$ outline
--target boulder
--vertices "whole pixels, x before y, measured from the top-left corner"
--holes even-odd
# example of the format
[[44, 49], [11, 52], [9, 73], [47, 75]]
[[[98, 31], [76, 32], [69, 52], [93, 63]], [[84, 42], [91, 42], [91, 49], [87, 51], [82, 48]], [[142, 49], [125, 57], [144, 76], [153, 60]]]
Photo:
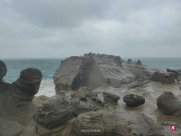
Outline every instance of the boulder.
[[105, 102], [117, 104], [119, 99], [120, 99], [120, 97], [114, 94], [107, 92], [103, 92], [104, 102], [107, 103]]
[[153, 75], [151, 76], [151, 80], [154, 81], [161, 82], [162, 83], [166, 83], [170, 84], [175, 83], [176, 76], [175, 73], [171, 72], [162, 73], [158, 72], [157, 72], [153, 73]]
[[91, 112], [85, 113], [80, 115], [74, 120], [72, 128], [70, 132], [69, 136], [165, 136], [160, 126], [155, 124], [155, 122], [151, 119], [143, 114], [136, 114], [128, 112], [121, 112], [113, 111], [102, 110], [95, 112]]
[[167, 115], [173, 115], [177, 114], [177, 112], [181, 111], [181, 102], [176, 96], [175, 97], [173, 93], [169, 92], [165, 92], [159, 97], [158, 97], [157, 101], [157, 105], [158, 109], [162, 114]]
[[129, 94], [131, 95], [126, 95], [123, 97], [123, 101], [125, 102], [128, 107], [136, 107], [144, 104], [145, 102], [145, 98], [143, 96], [139, 96], [134, 94]]
[[80, 105], [80, 103], [77, 103], [73, 100], [69, 101], [65, 99], [60, 97], [61, 98], [51, 99], [49, 100], [42, 105], [43, 106], [38, 107], [35, 111], [33, 115], [34, 120], [39, 124], [44, 127], [49, 129], [53, 129], [63, 125], [68, 121], [82, 113], [87, 112], [94, 110], [96, 110], [95, 107], [88, 107]]
[[106, 86], [108, 85], [112, 87], [120, 87], [124, 84], [126, 84], [132, 82], [136, 79], [137, 80], [146, 80], [150, 78], [151, 69], [148, 68], [142, 65], [137, 65], [136, 63], [132, 63], [128, 65], [127, 64], [127, 63], [122, 60], [121, 57], [117, 56], [110, 55], [98, 54], [89, 53], [79, 57], [72, 57], [65, 59], [57, 70], [54, 76], [54, 80], [56, 91], [57, 94], [61, 91], [79, 90], [80, 88], [85, 87], [90, 88], [88, 89], [93, 89], [97, 88], [101, 86]]

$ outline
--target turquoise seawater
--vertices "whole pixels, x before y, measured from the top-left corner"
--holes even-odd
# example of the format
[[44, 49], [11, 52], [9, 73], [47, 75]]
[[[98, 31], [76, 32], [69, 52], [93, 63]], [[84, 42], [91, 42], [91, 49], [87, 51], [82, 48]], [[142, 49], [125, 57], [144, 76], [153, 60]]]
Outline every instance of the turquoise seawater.
[[[53, 77], [54, 73], [61, 63], [61, 59], [31, 59], [17, 60], [11, 59], [13, 60], [2, 60], [6, 63], [8, 70], [7, 74], [4, 80], [7, 82], [13, 82], [18, 78], [21, 71], [22, 70], [26, 68], [31, 67], [37, 68], [41, 70], [43, 75], [43, 79], [41, 83], [40, 90], [38, 94], [39, 95], [44, 95], [51, 96], [55, 94], [54, 88]], [[150, 67], [155, 68], [162, 70], [166, 70], [166, 68], [177, 69], [181, 69], [181, 58], [141, 58], [139, 59], [143, 62], [142, 63]], [[132, 58], [132, 60], [136, 60], [139, 58]]]

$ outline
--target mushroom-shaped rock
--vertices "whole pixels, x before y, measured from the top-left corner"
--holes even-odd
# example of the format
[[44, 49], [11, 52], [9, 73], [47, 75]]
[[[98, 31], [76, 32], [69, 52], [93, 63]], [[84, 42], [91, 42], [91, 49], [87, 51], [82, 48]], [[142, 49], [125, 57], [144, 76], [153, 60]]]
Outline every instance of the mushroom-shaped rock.
[[29, 97], [31, 98], [32, 97], [38, 92], [42, 77], [42, 74], [40, 70], [33, 68], [28, 68], [26, 69], [22, 71], [21, 70], [20, 76], [17, 81], [16, 81], [12, 84], [17, 87], [18, 89], [19, 87], [19, 92], [16, 92], [17, 94]]
[[120, 98], [120, 97], [114, 94], [108, 92], [104, 92], [103, 94], [104, 100], [104, 102], [109, 102], [107, 103], [111, 102], [109, 103], [115, 103], [116, 104]]
[[34, 96], [38, 91], [40, 84], [42, 76], [41, 71], [37, 69], [32, 68], [28, 68], [28, 69], [23, 70], [20, 75], [20, 76], [17, 81], [11, 84], [3, 83], [0, 84], [0, 113], [4, 115], [4, 114], [7, 115], [19, 116], [26, 115], [24, 116], [31, 114], [34, 110], [35, 108], [32, 102], [32, 100]]
[[2, 61], [0, 59], [0, 82], [6, 74], [7, 70], [6, 64]]
[[173, 115], [180, 111], [181, 111], [181, 102], [176, 96], [175, 97], [173, 93], [169, 92], [164, 92], [157, 100], [157, 105], [158, 109], [162, 114], [167, 115]]
[[145, 98], [143, 96], [139, 96], [134, 94], [129, 94], [131, 95], [126, 95], [123, 97], [123, 101], [125, 102], [128, 107], [136, 107], [144, 104], [145, 102]]

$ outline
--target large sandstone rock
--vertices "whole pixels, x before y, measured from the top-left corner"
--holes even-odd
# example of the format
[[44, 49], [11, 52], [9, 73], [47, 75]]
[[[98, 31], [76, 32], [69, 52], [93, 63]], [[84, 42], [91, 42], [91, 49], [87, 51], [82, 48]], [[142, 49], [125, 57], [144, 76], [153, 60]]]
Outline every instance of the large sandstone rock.
[[140, 115], [128, 112], [120, 112], [112, 111], [112, 112], [104, 110], [102, 111], [103, 110], [96, 112], [90, 112], [82, 114], [76, 118], [74, 122], [70, 133], [69, 136], [119, 136], [165, 136], [160, 126], [156, 125], [154, 121], [146, 116], [141, 114]]
[[173, 93], [169, 92], [164, 92], [157, 100], [157, 102], [158, 110], [162, 113], [166, 115], [174, 115], [178, 112], [181, 111], [181, 101], [176, 97], [175, 97]]
[[149, 79], [149, 77], [152, 71], [144, 66], [145, 65], [137, 65], [135, 61], [135, 63], [130, 63], [128, 64], [122, 60], [119, 56], [108, 55], [96, 54], [88, 53], [90, 54], [85, 54], [84, 56], [78, 57], [71, 57], [67, 59], [64, 60], [56, 72], [54, 76], [55, 88], [57, 93], [61, 91], [76, 90], [77, 90], [82, 87], [87, 87], [91, 89], [98, 88], [96, 87], [108, 85], [114, 87], [119, 87], [123, 84], [126, 84], [134, 81], [135, 80], [141, 80]]

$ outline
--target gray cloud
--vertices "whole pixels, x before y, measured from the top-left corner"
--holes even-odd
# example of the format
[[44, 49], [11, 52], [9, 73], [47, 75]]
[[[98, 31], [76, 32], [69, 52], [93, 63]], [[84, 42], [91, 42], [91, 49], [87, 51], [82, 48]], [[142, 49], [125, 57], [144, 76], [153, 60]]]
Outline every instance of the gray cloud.
[[180, 51], [181, 49], [180, 42], [181, 44], [181, 16], [179, 15], [181, 8], [181, 2], [177, 0], [155, 0], [149, 1], [139, 0], [135, 1], [129, 0], [84, 0], [18, 0], [0, 0], [0, 57], [3, 58], [55, 58], [65, 57], [73, 55], [81, 55], [87, 52], [96, 52], [120, 55], [124, 57], [181, 57]]

